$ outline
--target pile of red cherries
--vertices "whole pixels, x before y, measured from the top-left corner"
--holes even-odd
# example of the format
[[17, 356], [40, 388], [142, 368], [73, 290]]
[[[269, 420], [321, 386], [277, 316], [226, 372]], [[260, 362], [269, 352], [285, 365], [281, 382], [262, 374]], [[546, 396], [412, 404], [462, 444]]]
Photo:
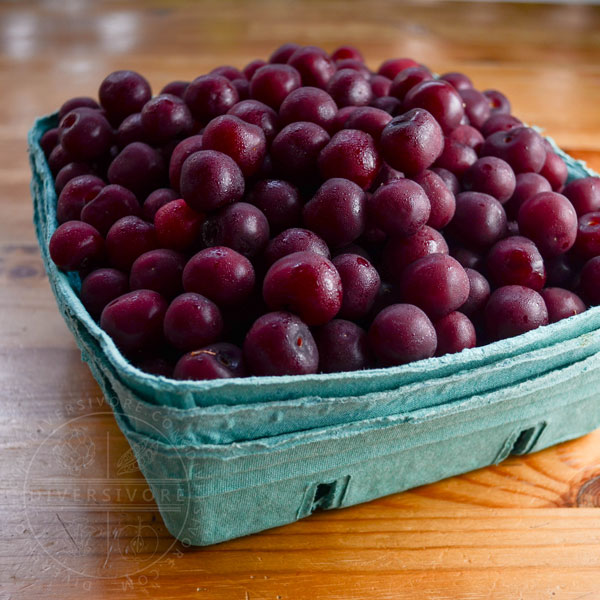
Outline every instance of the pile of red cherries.
[[542, 136], [512, 115], [508, 99], [496, 90], [477, 91], [464, 73], [447, 73], [439, 77], [410, 58], [390, 59], [371, 72], [357, 49], [346, 45], [329, 54], [320, 48], [284, 44], [267, 60], [254, 60], [242, 70], [223, 65], [191, 82], [173, 81], [153, 97], [149, 83], [138, 72], [116, 71], [101, 82], [98, 101], [84, 96], [66, 101], [59, 111], [59, 126], [46, 132], [40, 142], [56, 181], [58, 226], [50, 241], [50, 255], [59, 268], [81, 274], [81, 302], [129, 360], [146, 372], [181, 379], [202, 379], [347, 371], [400, 364], [450, 353], [516, 335], [576, 314], [600, 302], [600, 178], [584, 178], [567, 183], [567, 166]]

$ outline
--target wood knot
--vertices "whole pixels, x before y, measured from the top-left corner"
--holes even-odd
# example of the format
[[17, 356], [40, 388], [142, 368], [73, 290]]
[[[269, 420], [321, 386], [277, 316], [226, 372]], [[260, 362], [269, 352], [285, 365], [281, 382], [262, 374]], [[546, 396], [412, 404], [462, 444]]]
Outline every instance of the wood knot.
[[0, 281], [22, 282], [27, 284], [31, 282], [33, 283], [45, 277], [45, 272], [41, 258], [37, 251], [37, 247], [26, 245], [21, 246], [15, 245], [0, 247]]
[[581, 486], [577, 494], [576, 501], [576, 506], [581, 507], [600, 507], [600, 475], [599, 475], [587, 481]]

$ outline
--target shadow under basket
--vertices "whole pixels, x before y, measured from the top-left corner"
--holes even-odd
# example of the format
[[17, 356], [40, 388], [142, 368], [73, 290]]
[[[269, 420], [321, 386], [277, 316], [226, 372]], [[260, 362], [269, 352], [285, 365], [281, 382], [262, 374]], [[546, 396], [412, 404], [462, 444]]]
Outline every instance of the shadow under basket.
[[[600, 383], [600, 307], [517, 337], [450, 355], [392, 368], [340, 374], [219, 380], [210, 382], [181, 382], [145, 374], [129, 363], [83, 307], [78, 296], [79, 278], [59, 271], [49, 258], [48, 242], [57, 225], [54, 183], [38, 141], [45, 131], [56, 124], [56, 114], [38, 119], [29, 134], [35, 226], [42, 257], [60, 310], [135, 453], [170, 533], [194, 545], [208, 545], [295, 521], [317, 510], [348, 506], [499, 462], [512, 454], [525, 454], [584, 434], [600, 426], [600, 404], [597, 394]], [[596, 174], [555, 147], [555, 148], [568, 165], [570, 179]]]

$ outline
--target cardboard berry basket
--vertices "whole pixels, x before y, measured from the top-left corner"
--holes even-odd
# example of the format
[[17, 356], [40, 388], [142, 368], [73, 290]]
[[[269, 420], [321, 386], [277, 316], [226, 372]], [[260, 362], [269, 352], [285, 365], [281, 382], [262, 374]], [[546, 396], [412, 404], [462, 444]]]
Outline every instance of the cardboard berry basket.
[[[600, 425], [600, 403], [595, 395], [600, 378], [600, 307], [520, 336], [451, 355], [397, 367], [349, 373], [184, 382], [148, 375], [132, 366], [85, 310], [78, 297], [79, 277], [59, 271], [49, 257], [48, 242], [56, 226], [56, 197], [52, 177], [39, 143], [42, 134], [57, 123], [56, 114], [38, 119], [29, 134], [35, 226], [45, 267], [60, 309], [94, 375], [114, 409], [117, 421], [132, 445], [141, 468], [154, 492], [166, 523], [172, 534], [202, 546], [297, 520], [319, 507], [332, 508], [354, 504], [500, 461], [511, 453], [521, 454], [581, 435]], [[592, 175], [592, 171], [557, 149], [568, 165], [570, 179]]]

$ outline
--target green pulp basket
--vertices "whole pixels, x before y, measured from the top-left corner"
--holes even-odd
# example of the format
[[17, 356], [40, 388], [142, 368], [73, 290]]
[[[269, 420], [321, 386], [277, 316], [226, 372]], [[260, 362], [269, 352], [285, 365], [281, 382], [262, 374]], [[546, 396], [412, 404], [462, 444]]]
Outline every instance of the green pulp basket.
[[[38, 119], [29, 135], [35, 225], [43, 260], [60, 310], [130, 442], [169, 530], [177, 537], [198, 545], [214, 543], [298, 520], [319, 508], [334, 508], [351, 505], [501, 461], [509, 455], [530, 452], [586, 433], [600, 425], [600, 404], [594, 394], [600, 380], [600, 307], [515, 338], [450, 355], [392, 368], [351, 373], [238, 379], [203, 382], [181, 382], [145, 374], [131, 365], [85, 310], [78, 297], [79, 277], [59, 271], [49, 258], [48, 241], [57, 225], [54, 183], [38, 141], [46, 130], [56, 125], [56, 114]], [[557, 149], [566, 162], [571, 179], [596, 174]]]

